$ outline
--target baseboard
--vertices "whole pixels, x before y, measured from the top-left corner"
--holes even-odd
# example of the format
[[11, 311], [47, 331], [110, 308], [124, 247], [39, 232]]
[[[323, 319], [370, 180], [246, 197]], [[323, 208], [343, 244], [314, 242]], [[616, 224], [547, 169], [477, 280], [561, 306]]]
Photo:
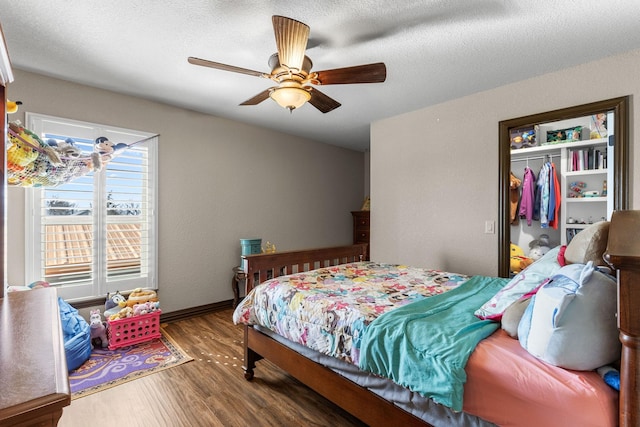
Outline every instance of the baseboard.
[[[233, 300], [227, 300], [201, 306], [187, 308], [185, 309], [169, 312], [162, 312], [160, 319], [161, 323], [168, 323], [177, 321], [222, 310], [228, 309], [233, 307]], [[72, 303], [71, 304], [75, 309], [99, 308], [102, 312], [104, 308], [104, 298], [101, 298]]]
[[163, 312], [160, 317], [161, 323], [169, 323], [214, 312], [232, 308], [233, 300], [228, 300], [196, 307], [195, 307], [174, 311], [167, 313]]

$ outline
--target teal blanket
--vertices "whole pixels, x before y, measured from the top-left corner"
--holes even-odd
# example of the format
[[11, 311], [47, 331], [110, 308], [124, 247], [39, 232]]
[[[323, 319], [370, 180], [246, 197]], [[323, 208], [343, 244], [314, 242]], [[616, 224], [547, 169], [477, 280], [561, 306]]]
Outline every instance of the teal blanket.
[[509, 279], [479, 276], [474, 276], [462, 285], [450, 291], [418, 301], [383, 314], [370, 324], [363, 335], [361, 347], [360, 368], [391, 379], [395, 382], [451, 408], [456, 411], [462, 411], [463, 389], [466, 378], [465, 366], [470, 355], [480, 341], [498, 329], [498, 323], [477, 318], [473, 312], [505, 286]]

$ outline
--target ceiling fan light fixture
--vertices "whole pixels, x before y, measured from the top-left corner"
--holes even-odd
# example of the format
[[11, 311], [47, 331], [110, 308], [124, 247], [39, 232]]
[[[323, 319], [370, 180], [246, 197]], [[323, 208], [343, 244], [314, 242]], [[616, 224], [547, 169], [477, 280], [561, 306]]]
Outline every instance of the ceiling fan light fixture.
[[272, 72], [267, 73], [193, 57], [188, 58], [189, 63], [196, 65], [268, 79], [276, 83], [275, 87], [267, 88], [239, 105], [257, 105], [270, 97], [280, 105], [291, 112], [308, 102], [315, 108], [324, 114], [339, 108], [341, 104], [312, 86], [319, 85], [335, 85], [365, 83], [380, 83], [386, 81], [386, 65], [381, 62], [356, 66], [338, 68], [311, 72], [312, 62], [305, 54], [308, 41], [309, 27], [300, 21], [282, 16], [274, 15], [272, 19], [277, 48], [277, 52], [270, 57], [268, 62]]
[[299, 72], [303, 66], [310, 27], [299, 21], [293, 19], [275, 15], [272, 19], [279, 55], [280, 64], [288, 68]]
[[293, 84], [289, 85], [285, 82], [281, 86], [274, 89], [269, 96], [282, 107], [291, 110], [289, 111], [299, 108], [311, 99], [311, 94], [306, 90], [300, 87], [299, 84]]

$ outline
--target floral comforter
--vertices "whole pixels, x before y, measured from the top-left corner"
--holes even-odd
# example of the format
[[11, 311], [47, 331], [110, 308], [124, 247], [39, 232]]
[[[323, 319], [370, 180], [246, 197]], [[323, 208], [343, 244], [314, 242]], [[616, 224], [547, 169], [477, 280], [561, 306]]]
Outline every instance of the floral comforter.
[[267, 328], [288, 339], [320, 352], [343, 360], [359, 366], [360, 344], [364, 331], [373, 320], [384, 313], [430, 296], [440, 294], [457, 287], [467, 280], [468, 276], [441, 271], [416, 268], [404, 265], [358, 262], [323, 268], [271, 279], [256, 287], [247, 295], [234, 311], [233, 317], [234, 323], [257, 324]]

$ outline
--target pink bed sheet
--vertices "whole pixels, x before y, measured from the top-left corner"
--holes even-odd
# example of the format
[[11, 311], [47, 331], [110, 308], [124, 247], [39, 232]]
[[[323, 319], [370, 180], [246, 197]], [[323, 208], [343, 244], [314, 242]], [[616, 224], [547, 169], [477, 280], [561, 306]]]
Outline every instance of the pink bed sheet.
[[466, 367], [467, 377], [464, 394], [464, 411], [478, 416], [500, 426], [563, 427], [575, 426], [612, 427], [618, 425], [618, 392], [609, 387], [595, 371], [573, 371], [555, 367], [538, 360], [521, 347], [518, 341], [510, 337], [503, 330], [499, 330], [479, 344], [469, 359]]

